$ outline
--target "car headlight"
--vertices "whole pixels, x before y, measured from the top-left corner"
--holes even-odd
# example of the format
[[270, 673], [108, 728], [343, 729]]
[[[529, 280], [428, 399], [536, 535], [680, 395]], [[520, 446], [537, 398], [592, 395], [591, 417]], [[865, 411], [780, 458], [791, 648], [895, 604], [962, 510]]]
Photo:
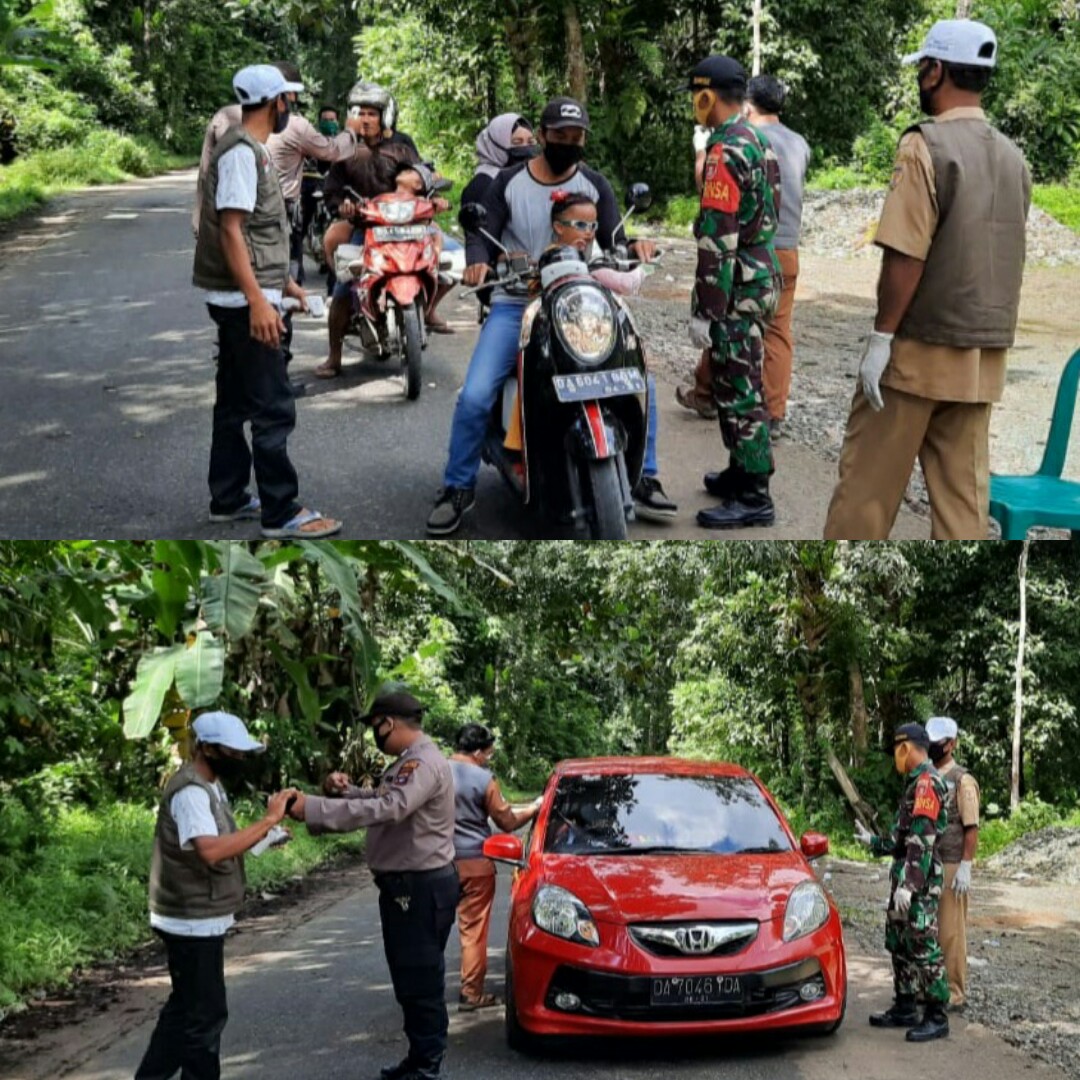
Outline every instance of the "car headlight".
[[595, 366], [607, 359], [615, 344], [616, 328], [613, 308], [601, 290], [593, 286], [584, 285], [566, 289], [557, 299], [554, 306], [554, 319], [563, 340], [581, 362], [587, 366]]
[[815, 882], [804, 882], [793, 889], [789, 897], [785, 913], [782, 938], [785, 943], [813, 932], [825, 924], [829, 916], [829, 905], [823, 889]]
[[543, 886], [538, 890], [532, 905], [533, 918], [539, 928], [556, 936], [585, 945], [594, 946], [599, 945], [599, 933], [588, 909], [574, 894], [558, 886]]

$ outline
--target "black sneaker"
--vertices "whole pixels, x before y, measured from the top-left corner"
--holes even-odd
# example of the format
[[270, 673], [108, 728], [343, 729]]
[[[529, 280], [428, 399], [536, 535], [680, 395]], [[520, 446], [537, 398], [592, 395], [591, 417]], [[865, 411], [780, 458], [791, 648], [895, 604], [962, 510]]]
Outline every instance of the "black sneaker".
[[678, 507], [667, 497], [659, 478], [643, 476], [634, 489], [632, 495], [635, 513], [639, 519], [665, 523], [672, 520], [676, 515]]
[[439, 492], [435, 505], [427, 521], [427, 534], [439, 536], [452, 534], [458, 529], [465, 514], [475, 506], [475, 490], [447, 487]]

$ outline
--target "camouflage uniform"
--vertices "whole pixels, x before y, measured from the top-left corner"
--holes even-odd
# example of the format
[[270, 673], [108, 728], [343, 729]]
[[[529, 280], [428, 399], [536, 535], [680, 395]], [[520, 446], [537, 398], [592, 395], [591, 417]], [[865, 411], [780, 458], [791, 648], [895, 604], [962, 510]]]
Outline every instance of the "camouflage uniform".
[[773, 243], [780, 205], [779, 164], [765, 136], [737, 115], [717, 128], [707, 145], [701, 208], [694, 230], [698, 243], [698, 264], [692, 302], [693, 316], [711, 320], [713, 392], [718, 406], [722, 437], [734, 463], [750, 474], [770, 475], [773, 465], [762, 379], [765, 325], [777, 309], [782, 279]]
[[[946, 785], [928, 760], [910, 772], [891, 835], [873, 838], [870, 850], [876, 856], [892, 855], [890, 900], [886, 928], [886, 948], [893, 956], [895, 994], [915, 997], [920, 990], [927, 1002], [949, 1003], [949, 988], [938, 938], [938, 907], [943, 885], [943, 865], [937, 848], [947, 826]], [[902, 886], [913, 893], [910, 908], [906, 917], [894, 911], [895, 893]]]

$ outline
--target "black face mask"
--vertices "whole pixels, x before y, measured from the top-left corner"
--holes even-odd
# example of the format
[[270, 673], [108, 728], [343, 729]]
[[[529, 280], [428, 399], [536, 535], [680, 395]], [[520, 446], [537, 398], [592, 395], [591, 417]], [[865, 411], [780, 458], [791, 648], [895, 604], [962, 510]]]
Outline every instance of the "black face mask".
[[541, 149], [538, 145], [518, 145], [510, 147], [507, 153], [509, 165], [516, 165], [533, 159], [540, 155]]
[[232, 786], [243, 780], [250, 767], [250, 760], [246, 758], [239, 759], [224, 755], [216, 756], [206, 755], [209, 763], [218, 778], [226, 786]]
[[943, 759], [947, 753], [947, 742], [936, 742], [929, 745], [929, 756], [931, 760], [935, 765]]
[[584, 155], [584, 147], [579, 144], [556, 143], [548, 142], [543, 149], [543, 154], [549, 166], [556, 175], [561, 175], [580, 163]]
[[944, 72], [943, 70], [937, 82], [930, 86], [925, 88], [920, 83], [919, 88], [919, 99], [920, 109], [926, 116], [933, 116], [933, 97], [936, 92], [942, 85], [944, 81]]
[[274, 134], [282, 134], [285, 130], [289, 122], [290, 116], [290, 108], [287, 98], [285, 101], [285, 111], [277, 113], [275, 121]]
[[379, 726], [373, 728], [373, 738], [377, 748], [381, 753], [385, 753], [388, 740], [391, 734], [393, 729], [387, 721], [383, 721]]

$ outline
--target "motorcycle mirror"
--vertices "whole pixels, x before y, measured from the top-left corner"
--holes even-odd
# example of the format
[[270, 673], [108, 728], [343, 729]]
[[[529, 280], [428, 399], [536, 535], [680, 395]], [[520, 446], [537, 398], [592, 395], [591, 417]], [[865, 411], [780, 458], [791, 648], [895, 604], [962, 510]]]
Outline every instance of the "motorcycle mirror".
[[437, 180], [432, 186], [432, 190], [434, 193], [438, 193], [450, 190], [454, 186], [453, 181], [444, 177]]
[[647, 210], [653, 202], [653, 197], [650, 189], [646, 183], [634, 183], [628, 190], [626, 200], [627, 207], [639, 212]]
[[462, 206], [458, 216], [459, 223], [466, 232], [479, 232], [485, 224], [488, 216], [485, 207], [478, 203], [470, 203]]

